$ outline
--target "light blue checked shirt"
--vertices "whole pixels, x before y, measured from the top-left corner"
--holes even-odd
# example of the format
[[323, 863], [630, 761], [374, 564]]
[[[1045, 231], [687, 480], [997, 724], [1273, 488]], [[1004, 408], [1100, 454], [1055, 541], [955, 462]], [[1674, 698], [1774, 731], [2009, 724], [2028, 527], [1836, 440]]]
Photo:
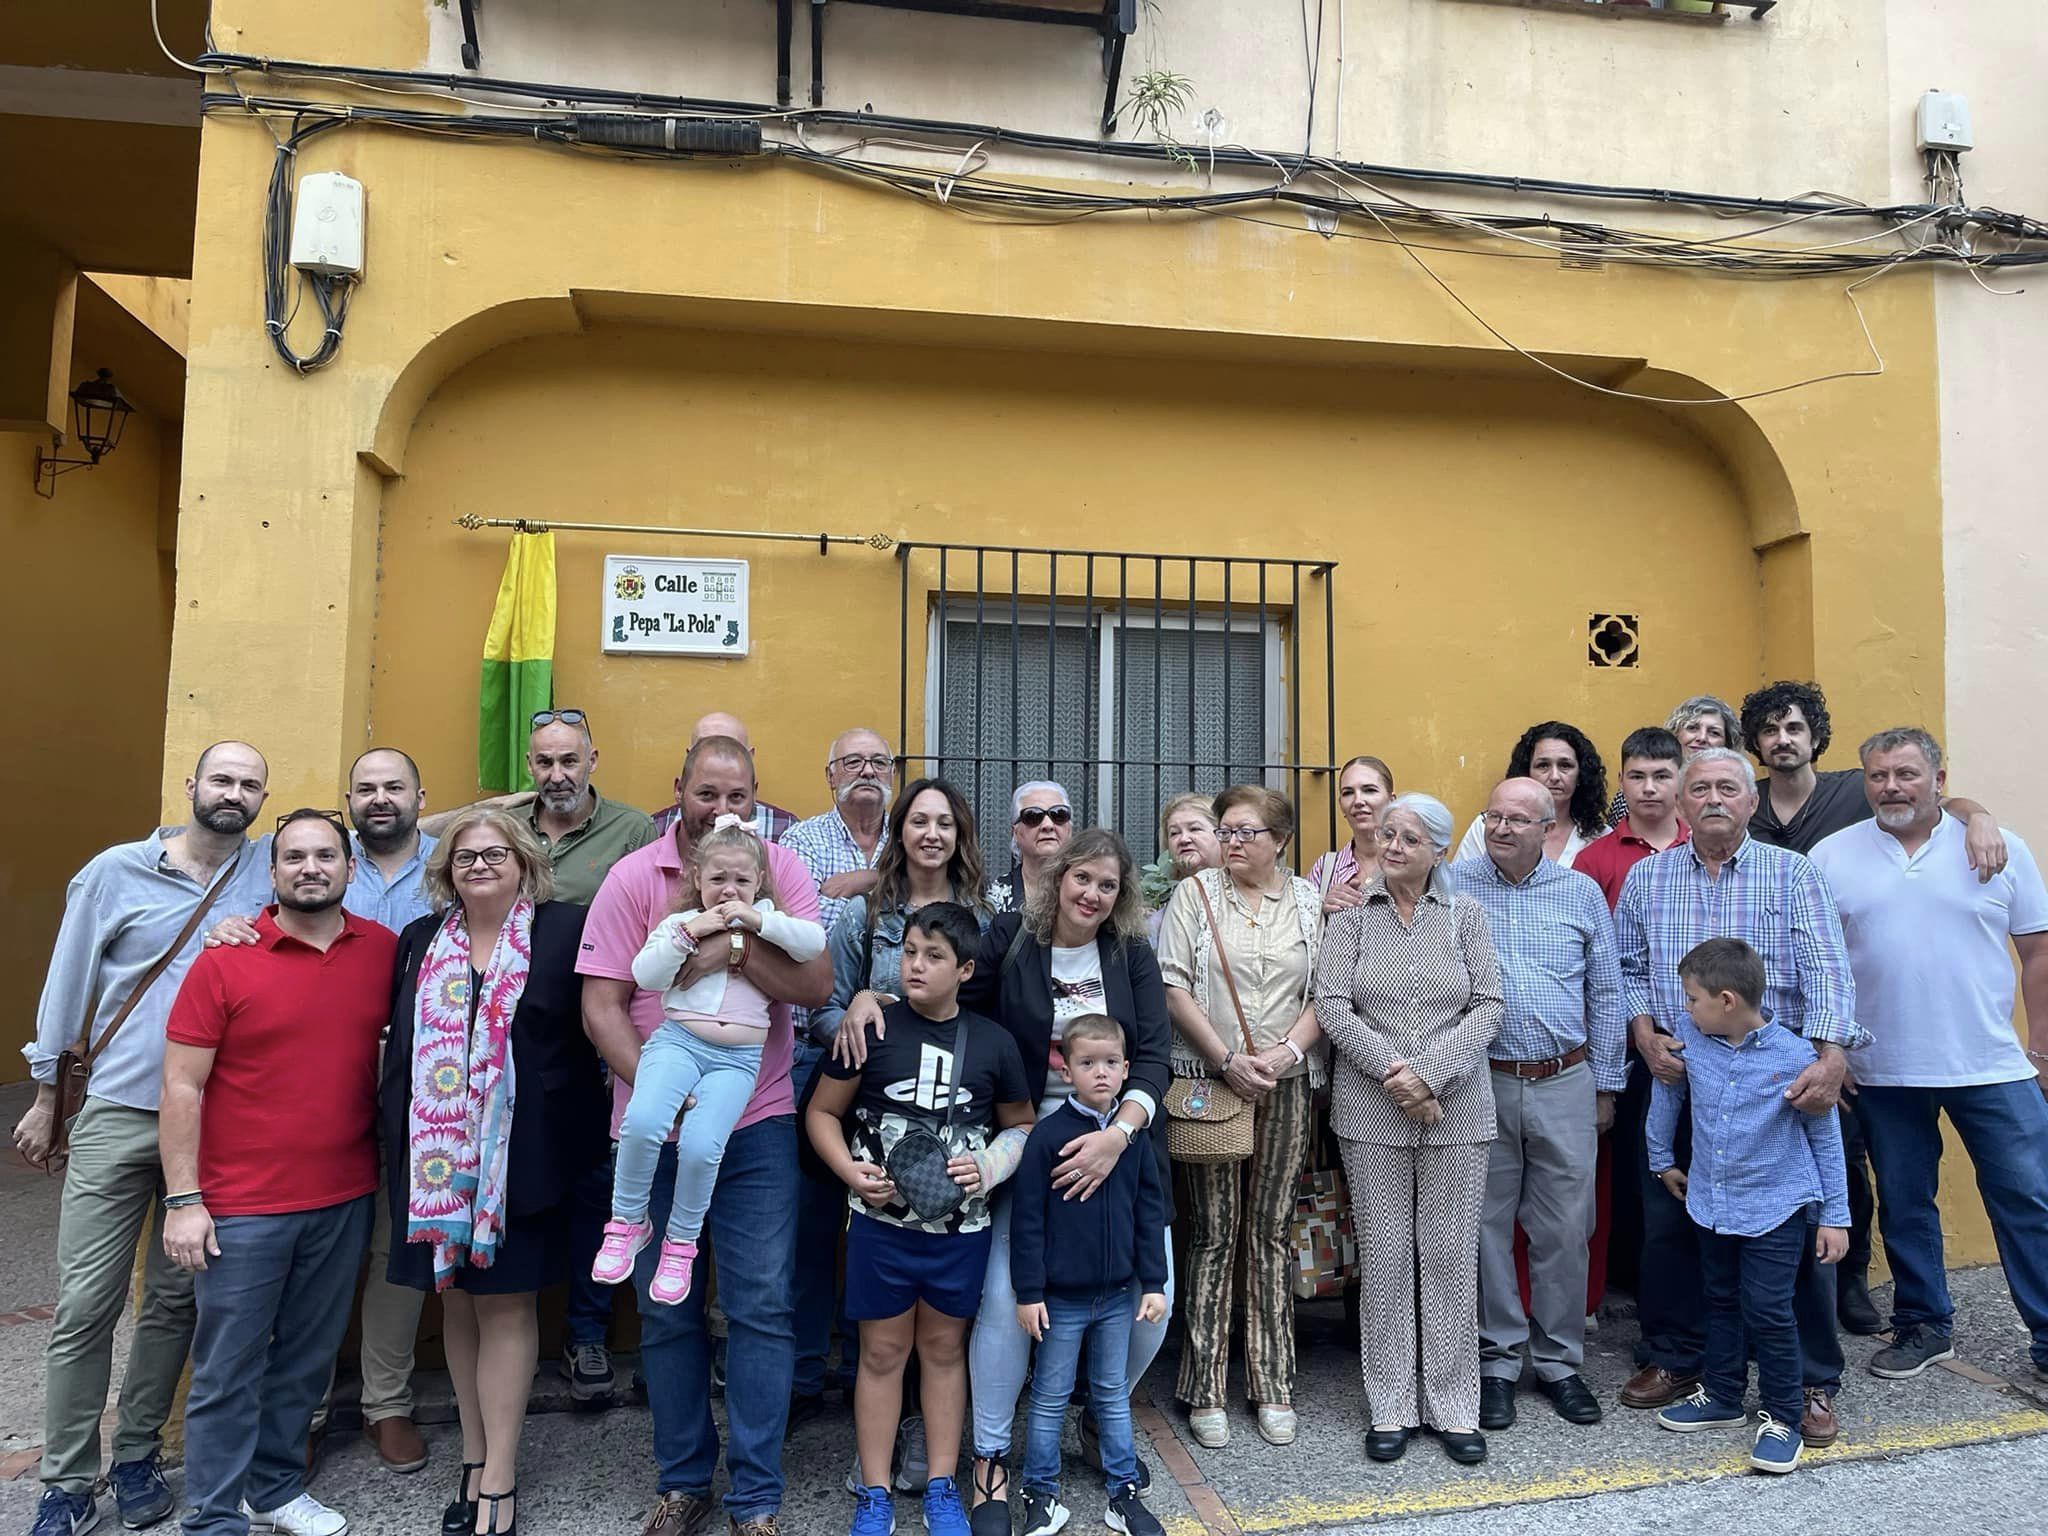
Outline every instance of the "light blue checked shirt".
[[[840, 914], [856, 897], [824, 897], [821, 887], [832, 876], [874, 869], [888, 841], [886, 820], [872, 855], [862, 851], [836, 808], [788, 826], [777, 841], [799, 856], [819, 889], [820, 922], [828, 935], [833, 934]], [[794, 1009], [794, 1025], [800, 1041], [805, 1038], [815, 1010]]]
[[1817, 1116], [1801, 1112], [1783, 1097], [1786, 1089], [1814, 1059], [1811, 1045], [1770, 1020], [1738, 1043], [1704, 1034], [1683, 1014], [1676, 1035], [1684, 1047], [1685, 1085], [1655, 1082], [1645, 1131], [1650, 1170], [1659, 1174], [1675, 1165], [1673, 1142], [1689, 1095], [1694, 1122], [1686, 1204], [1694, 1224], [1721, 1235], [1751, 1237], [1768, 1234], [1804, 1208], [1818, 1204], [1821, 1225], [1845, 1227], [1850, 1223], [1843, 1146], [1836, 1109]]
[[1626, 1087], [1626, 1018], [1622, 1012], [1619, 962], [1614, 930], [1602, 892], [1593, 880], [1544, 858], [1521, 883], [1510, 882], [1488, 855], [1453, 862], [1444, 872], [1451, 887], [1471, 897], [1485, 912], [1499, 962], [1505, 1001], [1504, 1020], [1488, 1056], [1501, 1060], [1546, 1061], [1587, 1046], [1597, 1091], [1618, 1093]]
[[1765, 1009], [1781, 1026], [1814, 1042], [1830, 1042], [1852, 1050], [1868, 1043], [1870, 1036], [1855, 1021], [1855, 989], [1837, 909], [1816, 867], [1803, 855], [1746, 838], [1713, 879], [1689, 841], [1640, 861], [1629, 874], [1614, 914], [1619, 949], [1625, 1019], [1649, 1014], [1663, 1032], [1682, 1038], [1681, 1026], [1691, 1027], [1677, 965], [1691, 948], [1711, 937], [1735, 937], [1749, 944], [1765, 961]]

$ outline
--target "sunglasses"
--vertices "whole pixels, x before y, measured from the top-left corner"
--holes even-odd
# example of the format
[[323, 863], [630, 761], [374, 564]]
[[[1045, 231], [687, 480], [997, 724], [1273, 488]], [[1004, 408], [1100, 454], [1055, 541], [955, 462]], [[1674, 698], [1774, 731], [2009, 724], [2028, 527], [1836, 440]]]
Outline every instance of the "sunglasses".
[[1035, 828], [1049, 819], [1054, 825], [1065, 826], [1073, 820], [1073, 812], [1070, 806], [1061, 805], [1048, 808], [1040, 807], [1026, 807], [1018, 813], [1017, 821], [1026, 827]]
[[574, 726], [587, 724], [588, 714], [580, 709], [538, 710], [531, 715], [530, 729], [536, 730], [551, 723], [561, 723]]
[[279, 816], [276, 822], [276, 829], [281, 830], [291, 823], [309, 819], [321, 819], [341, 831], [345, 844], [347, 839], [347, 827], [339, 811], [312, 808], [299, 808]]

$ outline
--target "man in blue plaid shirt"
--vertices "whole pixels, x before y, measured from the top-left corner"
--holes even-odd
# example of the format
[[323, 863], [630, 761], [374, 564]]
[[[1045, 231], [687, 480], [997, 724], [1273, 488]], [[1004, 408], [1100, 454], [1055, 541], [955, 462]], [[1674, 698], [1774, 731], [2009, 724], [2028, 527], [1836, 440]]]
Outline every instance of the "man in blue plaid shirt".
[[[1625, 1005], [1635, 1045], [1653, 1076], [1674, 1084], [1685, 1077], [1675, 1038], [1686, 1006], [1677, 962], [1709, 937], [1741, 938], [1763, 958], [1766, 972], [1765, 1006], [1778, 1024], [1805, 1037], [1817, 1056], [1785, 1092], [1794, 1107], [1816, 1115], [1836, 1106], [1848, 1068], [1847, 1052], [1869, 1042], [1855, 1020], [1855, 992], [1838, 912], [1822, 878], [1806, 857], [1752, 839], [1747, 828], [1759, 800], [1753, 770], [1742, 754], [1716, 747], [1690, 759], [1681, 780], [1680, 807], [1693, 839], [1642, 861], [1629, 874], [1615, 912]], [[1682, 1209], [1659, 1190], [1646, 1188], [1639, 1304], [1638, 1374], [1622, 1389], [1623, 1404], [1639, 1408], [1665, 1407], [1697, 1387], [1704, 1345], [1697, 1243]], [[1843, 1357], [1836, 1327], [1835, 1272], [1808, 1254], [1801, 1267], [1796, 1298], [1805, 1391], [1801, 1436], [1808, 1446], [1830, 1445], [1840, 1432], [1832, 1402], [1840, 1387]], [[1690, 1159], [1689, 1136], [1681, 1125], [1678, 1161]]]
[[[1601, 1406], [1583, 1378], [1589, 1235], [1594, 1225], [1598, 1134], [1610, 1123], [1627, 1071], [1616, 940], [1604, 897], [1595, 881], [1545, 858], [1545, 839], [1556, 818], [1552, 794], [1533, 778], [1513, 778], [1496, 787], [1484, 816], [1485, 853], [1450, 865], [1446, 881], [1484, 909], [1500, 964], [1505, 1000], [1504, 1024], [1488, 1052], [1499, 1135], [1491, 1144], [1480, 1232], [1481, 1429], [1504, 1430], [1515, 1418], [1514, 1389], [1527, 1357], [1537, 1388], [1567, 1422], [1592, 1425], [1602, 1418]], [[1528, 1238], [1530, 1304], [1523, 1306], [1514, 1258], [1517, 1225]]]

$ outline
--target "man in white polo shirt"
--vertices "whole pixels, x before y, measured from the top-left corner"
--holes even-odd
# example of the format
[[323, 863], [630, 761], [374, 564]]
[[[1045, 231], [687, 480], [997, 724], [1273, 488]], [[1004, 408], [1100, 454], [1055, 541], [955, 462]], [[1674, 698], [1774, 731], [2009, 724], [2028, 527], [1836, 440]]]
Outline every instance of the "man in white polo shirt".
[[2013, 1031], [2014, 974], [2008, 942], [2021, 961], [2020, 987], [2030, 1028], [2048, 1028], [2048, 893], [2031, 852], [2016, 835], [2004, 833], [2011, 860], [1987, 882], [1970, 869], [1961, 823], [1942, 813], [1942, 750], [1926, 730], [1904, 727], [1878, 733], [1861, 747], [1865, 791], [1876, 817], [1822, 839], [1812, 852], [1840, 910], [1856, 985], [1858, 1021], [1874, 1039], [1856, 1058], [1857, 1104], [1876, 1173], [1881, 1227], [1896, 1285], [1892, 1317], [1897, 1342], [1875, 1354], [1870, 1369], [1880, 1377], [1904, 1379], [1952, 1355], [1953, 1308], [1946, 1283], [1937, 1191], [1944, 1111], [1970, 1155], [2017, 1309], [2031, 1332], [2035, 1374], [2048, 1381], [2048, 1104], [2034, 1062]]

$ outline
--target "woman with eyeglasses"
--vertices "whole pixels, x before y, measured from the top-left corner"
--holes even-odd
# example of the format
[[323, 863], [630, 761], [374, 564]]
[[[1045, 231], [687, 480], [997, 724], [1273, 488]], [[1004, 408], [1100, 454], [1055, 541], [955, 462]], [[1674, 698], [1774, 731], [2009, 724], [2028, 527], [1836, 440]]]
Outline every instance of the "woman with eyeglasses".
[[[1584, 732], [1567, 723], [1553, 720], [1533, 725], [1521, 735], [1510, 755], [1505, 778], [1533, 777], [1551, 792], [1556, 814], [1545, 840], [1544, 856], [1569, 869], [1579, 851], [1606, 833], [1609, 823], [1606, 769], [1597, 749]], [[1457, 848], [1456, 860], [1485, 855], [1484, 818], [1475, 817]]]
[[1362, 755], [1349, 759], [1338, 772], [1338, 803], [1353, 835], [1345, 845], [1319, 857], [1307, 875], [1321, 895], [1322, 910], [1327, 914], [1357, 906], [1364, 886], [1377, 871], [1379, 859], [1378, 813], [1396, 792], [1392, 770], [1378, 757]]
[[443, 1536], [507, 1536], [516, 1530], [517, 1447], [538, 1352], [536, 1292], [568, 1277], [570, 1201], [575, 1175], [604, 1156], [608, 1110], [599, 1062], [582, 1029], [581, 979], [574, 970], [586, 909], [554, 899], [550, 861], [525, 819], [502, 809], [475, 806], [456, 815], [426, 863], [422, 886], [435, 909], [403, 930], [379, 1099], [393, 1224], [391, 1282], [443, 1294], [445, 1347], [462, 1429], [462, 1480], [442, 1519]]
[[[959, 1006], [999, 1022], [1017, 1041], [1040, 1118], [1060, 1108], [1071, 1094], [1060, 1049], [1067, 1019], [1105, 1013], [1124, 1027], [1129, 1072], [1121, 1101], [1105, 1126], [1062, 1146], [1052, 1183], [1063, 1198], [1087, 1199], [1127, 1156], [1156, 1157], [1165, 1183], [1164, 1142], [1149, 1129], [1168, 1088], [1171, 1031], [1157, 962], [1147, 941], [1134, 861], [1121, 837], [1108, 829], [1092, 828], [1071, 836], [1044, 862], [1023, 911], [997, 915], [985, 931], [973, 973], [962, 985]], [[1017, 1321], [1010, 1255], [1010, 1192], [1006, 1185], [991, 1200], [993, 1243], [977, 1320], [970, 1339], [974, 1531], [1010, 1531], [1010, 1480], [1006, 1465], [1032, 1343]], [[862, 993], [841, 1019], [835, 1053], [856, 1063], [864, 1056], [867, 1026], [881, 1017], [871, 994]], [[1132, 1324], [1127, 1357], [1127, 1380], [1134, 1390], [1163, 1343], [1167, 1319]], [[1083, 1450], [1094, 1440], [1091, 1420], [1083, 1416]]]
[[1298, 1425], [1291, 1398], [1295, 1367], [1290, 1235], [1297, 1183], [1311, 1147], [1314, 1091], [1325, 1080], [1322, 1036], [1308, 993], [1321, 938], [1320, 896], [1312, 883], [1289, 872], [1281, 858], [1294, 830], [1294, 809], [1285, 796], [1257, 784], [1228, 788], [1212, 802], [1225, 862], [1181, 881], [1168, 905], [1160, 936], [1160, 965], [1176, 1035], [1173, 1076], [1218, 1079], [1252, 1106], [1253, 1148], [1248, 1162], [1183, 1164], [1188, 1200], [1187, 1272], [1182, 1288], [1185, 1336], [1176, 1395], [1188, 1407], [1191, 1433], [1206, 1448], [1228, 1444], [1226, 1385], [1231, 1320], [1242, 1246], [1246, 1372], [1259, 1435], [1275, 1446], [1293, 1443]]
[[998, 913], [1022, 911], [1046, 865], [1074, 836], [1074, 814], [1067, 790], [1050, 780], [1025, 782], [1013, 791], [1012, 849], [1013, 863], [1006, 878], [990, 881], [987, 892], [991, 909]]
[[1485, 1459], [1486, 1442], [1478, 1427], [1480, 1389], [1477, 1308], [1478, 1226], [1496, 1120], [1486, 1054], [1503, 1018], [1503, 993], [1485, 913], [1471, 898], [1451, 889], [1436, 873], [1454, 830], [1449, 810], [1432, 796], [1398, 795], [1379, 811], [1380, 865], [1357, 905], [1329, 917], [1314, 984], [1315, 1014], [1335, 1049], [1331, 1122], [1344, 1161], [1361, 1261], [1361, 1369], [1371, 1417], [1366, 1454], [1378, 1462], [1399, 1459], [1417, 1428], [1430, 1427], [1452, 1460], [1468, 1465]]

